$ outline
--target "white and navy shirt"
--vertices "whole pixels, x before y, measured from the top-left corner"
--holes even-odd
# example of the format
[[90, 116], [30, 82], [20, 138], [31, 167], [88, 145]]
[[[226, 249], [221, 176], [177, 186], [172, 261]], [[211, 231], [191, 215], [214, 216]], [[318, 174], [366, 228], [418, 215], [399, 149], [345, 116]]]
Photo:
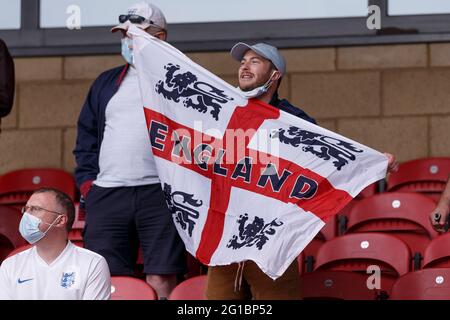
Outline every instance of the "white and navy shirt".
[[10, 299], [18, 300], [110, 300], [111, 288], [110, 272], [106, 260], [101, 256], [89, 250], [76, 246], [69, 241], [66, 247], [61, 253], [51, 264], [47, 264], [39, 255], [35, 246], [30, 248], [4, 260], [0, 268], [0, 300]]
[[156, 168], [156, 164], [151, 149], [149, 135], [147, 129], [139, 85], [137, 72], [135, 68], [130, 66], [118, 90], [108, 103], [105, 112], [105, 127], [99, 155], [99, 173], [93, 184], [103, 187], [121, 187], [147, 185], [160, 183]]

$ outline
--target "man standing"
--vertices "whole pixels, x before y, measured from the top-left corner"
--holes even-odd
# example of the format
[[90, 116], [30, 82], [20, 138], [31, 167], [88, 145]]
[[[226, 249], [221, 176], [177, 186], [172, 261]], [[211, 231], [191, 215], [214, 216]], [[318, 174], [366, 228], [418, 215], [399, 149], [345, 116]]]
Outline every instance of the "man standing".
[[[260, 270], [254, 261], [247, 261], [224, 266], [208, 267], [208, 277], [206, 295], [208, 299], [238, 300], [251, 299], [263, 300], [282, 299], [288, 300], [299, 299], [298, 282], [299, 284], [298, 264], [296, 259], [282, 276], [274, 281]], [[246, 98], [256, 98], [273, 106], [315, 124], [315, 120], [307, 115], [304, 111], [291, 105], [286, 99], [279, 99], [278, 90], [282, 78], [285, 74], [286, 68], [285, 60], [275, 47], [264, 43], [250, 45], [243, 43], [237, 43], [231, 50], [232, 57], [241, 63], [238, 72], [239, 89]], [[242, 285], [235, 286], [235, 283], [240, 283], [242, 279]]]
[[127, 65], [103, 72], [93, 83], [79, 117], [76, 147], [74, 151], [76, 158], [76, 179], [86, 206], [86, 226], [84, 232], [85, 247], [98, 253], [105, 257], [109, 265], [112, 275], [133, 275], [139, 243], [143, 251], [144, 267], [147, 282], [154, 288], [160, 298], [167, 297], [176, 284], [176, 274], [186, 273], [186, 260], [184, 244], [179, 237], [164, 199], [154, 161], [148, 136], [133, 55], [132, 41], [126, 34], [128, 27], [133, 24], [159, 39], [165, 41], [167, 36], [167, 27], [165, 17], [159, 8], [146, 2], [140, 2], [130, 7], [127, 14], [119, 16], [120, 24], [113, 28], [111, 32], [122, 31], [122, 56], [127, 61]]
[[[295, 259], [282, 276], [274, 281], [260, 270], [254, 261], [247, 261], [224, 266], [208, 267], [208, 277], [206, 295], [207, 299], [240, 300], [248, 299], [263, 300], [274, 300], [279, 299], [288, 300], [299, 299], [299, 277], [297, 260]], [[239, 89], [246, 98], [256, 98], [275, 107], [312, 123], [316, 124], [315, 120], [309, 116], [302, 110], [292, 105], [285, 99], [279, 99], [278, 90], [281, 81], [286, 71], [286, 62], [276, 47], [263, 43], [252, 45], [240, 42], [231, 48], [231, 56], [240, 63], [238, 74]], [[393, 155], [385, 153], [389, 160], [388, 171], [396, 171], [398, 166]]]
[[7, 116], [12, 109], [14, 96], [15, 82], [14, 65], [13, 60], [11, 56], [5, 43], [0, 39], [0, 133], [1, 131], [1, 118]]
[[95, 253], [77, 246], [68, 241], [68, 234], [73, 224], [75, 216], [75, 210], [72, 200], [64, 193], [58, 190], [50, 188], [45, 188], [35, 191], [22, 210], [23, 215], [19, 226], [19, 230], [24, 239], [34, 246], [4, 260], [0, 268], [0, 299], [27, 300], [43, 299], [60, 300], [105, 300], [110, 298], [111, 290], [111, 284], [108, 266], [104, 258]]

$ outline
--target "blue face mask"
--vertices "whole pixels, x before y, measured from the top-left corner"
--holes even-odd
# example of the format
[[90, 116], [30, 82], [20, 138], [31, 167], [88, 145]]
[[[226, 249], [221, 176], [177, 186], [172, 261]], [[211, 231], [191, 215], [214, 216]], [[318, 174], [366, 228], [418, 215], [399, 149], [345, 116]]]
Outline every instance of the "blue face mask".
[[129, 64], [133, 65], [134, 63], [134, 58], [133, 49], [130, 49], [130, 45], [132, 44], [132, 40], [130, 38], [126, 37], [121, 39], [121, 44], [122, 42], [121, 49], [121, 53], [123, 57]]
[[57, 220], [58, 217], [54, 220], [52, 224], [48, 224], [49, 226], [45, 232], [43, 232], [39, 229], [39, 225], [44, 222], [40, 219], [26, 212], [23, 215], [19, 225], [19, 231], [24, 239], [31, 244], [33, 244], [42, 239]]

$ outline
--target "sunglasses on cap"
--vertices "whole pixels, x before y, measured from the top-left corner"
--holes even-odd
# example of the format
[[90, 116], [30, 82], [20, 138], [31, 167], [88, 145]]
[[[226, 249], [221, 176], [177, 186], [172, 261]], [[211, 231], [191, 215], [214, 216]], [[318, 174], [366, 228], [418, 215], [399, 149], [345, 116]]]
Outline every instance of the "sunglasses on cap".
[[122, 23], [126, 22], [128, 20], [132, 23], [139, 24], [143, 22], [147, 22], [151, 24], [154, 24], [153, 21], [147, 19], [139, 15], [133, 14], [122, 14], [124, 15], [119, 15], [119, 22]]

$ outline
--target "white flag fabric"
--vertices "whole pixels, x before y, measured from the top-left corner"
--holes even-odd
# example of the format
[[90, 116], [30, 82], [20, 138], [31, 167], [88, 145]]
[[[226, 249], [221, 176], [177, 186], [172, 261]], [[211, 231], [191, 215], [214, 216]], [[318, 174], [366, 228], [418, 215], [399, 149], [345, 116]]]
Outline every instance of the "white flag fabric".
[[326, 220], [337, 213], [365, 187], [385, 177], [388, 160], [384, 155], [359, 143], [301, 119], [255, 99], [246, 99], [233, 87], [207, 70], [198, 65], [172, 46], [149, 35], [132, 25], [128, 32], [133, 38], [134, 61], [137, 71], [151, 146], [168, 206], [177, 229], [188, 251], [203, 263], [212, 266], [252, 260], [271, 278], [276, 279], [282, 274], [324, 225]]

